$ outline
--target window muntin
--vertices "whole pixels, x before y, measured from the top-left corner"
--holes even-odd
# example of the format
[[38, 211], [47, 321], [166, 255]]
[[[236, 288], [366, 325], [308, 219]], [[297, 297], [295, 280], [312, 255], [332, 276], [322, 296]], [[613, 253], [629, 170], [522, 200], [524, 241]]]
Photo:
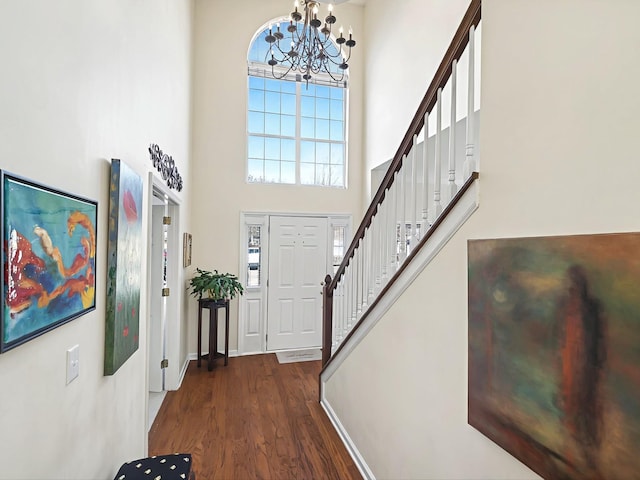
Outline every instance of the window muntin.
[[342, 187], [346, 187], [346, 152], [345, 117], [346, 93], [345, 84], [339, 85], [327, 76], [315, 75], [310, 83], [296, 81], [295, 74], [282, 80], [266, 78], [272, 68], [264, 63], [269, 51], [268, 44], [263, 40], [269, 29], [265, 29], [252, 43], [249, 54], [247, 137], [247, 182], [252, 183], [275, 183]]

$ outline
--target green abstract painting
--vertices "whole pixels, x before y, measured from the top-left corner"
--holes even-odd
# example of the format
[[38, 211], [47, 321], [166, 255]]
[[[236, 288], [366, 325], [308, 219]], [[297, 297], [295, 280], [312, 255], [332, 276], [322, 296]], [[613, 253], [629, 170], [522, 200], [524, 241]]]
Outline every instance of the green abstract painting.
[[111, 165], [108, 241], [106, 323], [104, 375], [113, 375], [139, 347], [139, 317], [142, 245], [142, 220], [141, 215], [143, 184], [141, 178], [121, 160], [113, 159]]

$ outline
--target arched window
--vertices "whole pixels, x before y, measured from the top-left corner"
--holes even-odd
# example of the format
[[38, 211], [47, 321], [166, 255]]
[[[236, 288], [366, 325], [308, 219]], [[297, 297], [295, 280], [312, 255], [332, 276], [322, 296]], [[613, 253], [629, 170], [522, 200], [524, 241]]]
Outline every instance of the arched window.
[[[248, 62], [247, 181], [251, 183], [272, 183], [346, 187], [346, 121], [347, 81], [334, 81], [329, 74], [316, 74], [307, 83], [299, 72], [292, 71], [279, 80], [272, 77], [272, 66], [267, 64], [269, 48], [265, 38], [269, 31], [268, 25], [254, 37], [249, 50]], [[335, 65], [335, 77], [343, 74]], [[286, 72], [281, 69], [280, 76]]]

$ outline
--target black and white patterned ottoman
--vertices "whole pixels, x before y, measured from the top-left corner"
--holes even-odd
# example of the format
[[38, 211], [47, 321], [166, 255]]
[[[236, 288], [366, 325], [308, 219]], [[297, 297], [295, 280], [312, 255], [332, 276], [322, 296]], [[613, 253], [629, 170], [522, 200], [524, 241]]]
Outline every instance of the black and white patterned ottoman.
[[191, 454], [179, 453], [175, 454], [149, 457], [128, 462], [122, 465], [113, 480], [195, 480], [195, 475], [191, 470], [192, 463]]

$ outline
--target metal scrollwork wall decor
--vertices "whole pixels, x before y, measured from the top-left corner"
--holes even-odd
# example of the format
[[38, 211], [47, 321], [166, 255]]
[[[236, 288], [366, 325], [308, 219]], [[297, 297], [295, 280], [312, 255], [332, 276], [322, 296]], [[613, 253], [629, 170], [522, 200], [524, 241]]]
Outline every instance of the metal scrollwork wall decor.
[[181, 191], [183, 187], [183, 181], [181, 175], [180, 175], [172, 157], [162, 152], [162, 151], [157, 144], [151, 144], [148, 150], [150, 154], [153, 165], [158, 171], [171, 189], [176, 189], [177, 191]]

